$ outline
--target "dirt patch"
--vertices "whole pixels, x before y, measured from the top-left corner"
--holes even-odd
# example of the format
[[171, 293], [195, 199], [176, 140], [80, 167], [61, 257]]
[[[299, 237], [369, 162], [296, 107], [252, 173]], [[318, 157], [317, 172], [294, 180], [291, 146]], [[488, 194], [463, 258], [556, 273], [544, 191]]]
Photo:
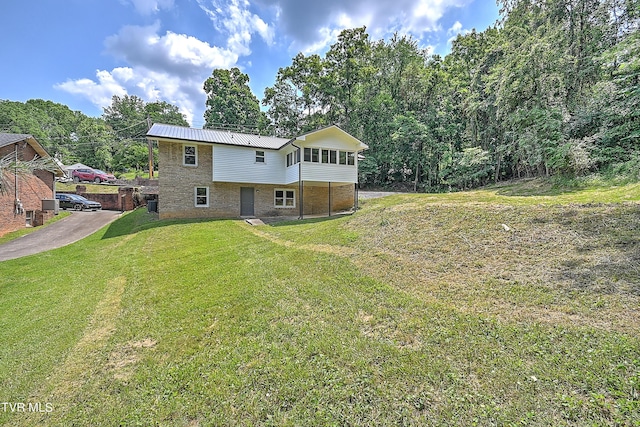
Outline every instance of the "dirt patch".
[[126, 380], [130, 378], [133, 373], [133, 367], [139, 360], [144, 349], [151, 349], [155, 347], [158, 342], [150, 338], [147, 338], [143, 340], [129, 342], [110, 353], [106, 367], [111, 372], [115, 379]]

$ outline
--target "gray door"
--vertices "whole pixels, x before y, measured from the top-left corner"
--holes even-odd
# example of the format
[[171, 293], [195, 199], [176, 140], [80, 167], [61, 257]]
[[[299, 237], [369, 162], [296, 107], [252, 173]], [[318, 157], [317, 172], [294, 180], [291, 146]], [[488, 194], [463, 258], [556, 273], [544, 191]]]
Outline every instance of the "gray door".
[[254, 187], [241, 187], [241, 216], [254, 216]]

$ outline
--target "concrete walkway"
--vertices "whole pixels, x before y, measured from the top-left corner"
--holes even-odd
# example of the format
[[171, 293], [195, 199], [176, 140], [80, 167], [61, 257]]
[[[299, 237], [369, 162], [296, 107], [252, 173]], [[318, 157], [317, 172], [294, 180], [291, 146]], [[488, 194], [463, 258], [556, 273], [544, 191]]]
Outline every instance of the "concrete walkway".
[[103, 211], [81, 212], [72, 212], [70, 216], [54, 223], [40, 228], [28, 234], [8, 242], [0, 245], [0, 261], [13, 259], [46, 251], [68, 245], [84, 238], [90, 235], [111, 222], [120, 217], [121, 213], [118, 211], [101, 210]]

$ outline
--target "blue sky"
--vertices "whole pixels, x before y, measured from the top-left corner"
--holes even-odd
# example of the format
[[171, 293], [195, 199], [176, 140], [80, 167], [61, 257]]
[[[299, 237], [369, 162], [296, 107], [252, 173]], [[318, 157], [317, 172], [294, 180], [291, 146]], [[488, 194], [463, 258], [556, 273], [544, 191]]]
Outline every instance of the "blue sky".
[[290, 65], [297, 52], [324, 54], [342, 29], [365, 25], [372, 40], [387, 39], [395, 32], [412, 35], [424, 47], [430, 47], [434, 53], [447, 54], [452, 38], [473, 28], [481, 32], [498, 20], [498, 9], [494, 0], [242, 0], [5, 0], [0, 5], [0, 16], [3, 22], [0, 28], [0, 99], [18, 101], [39, 98], [63, 104], [91, 116], [100, 116], [114, 95], [136, 95], [148, 102], [163, 100], [178, 106], [194, 127], [202, 127], [206, 96], [201, 87], [214, 68], [230, 68], [236, 66], [249, 75], [252, 92], [261, 100], [266, 87], [273, 85], [278, 68]]

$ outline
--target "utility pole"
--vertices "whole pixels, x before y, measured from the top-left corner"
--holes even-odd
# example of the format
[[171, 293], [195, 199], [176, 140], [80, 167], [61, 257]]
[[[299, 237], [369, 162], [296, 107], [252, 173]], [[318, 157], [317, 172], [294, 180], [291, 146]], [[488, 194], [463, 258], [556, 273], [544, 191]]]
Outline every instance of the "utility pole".
[[[153, 180], [154, 174], [154, 169], [153, 148], [153, 144], [151, 139], [148, 139], [148, 147], [149, 169], [149, 178]], [[148, 131], [150, 130], [152, 125], [151, 120], [149, 116], [147, 116], [147, 119]]]

